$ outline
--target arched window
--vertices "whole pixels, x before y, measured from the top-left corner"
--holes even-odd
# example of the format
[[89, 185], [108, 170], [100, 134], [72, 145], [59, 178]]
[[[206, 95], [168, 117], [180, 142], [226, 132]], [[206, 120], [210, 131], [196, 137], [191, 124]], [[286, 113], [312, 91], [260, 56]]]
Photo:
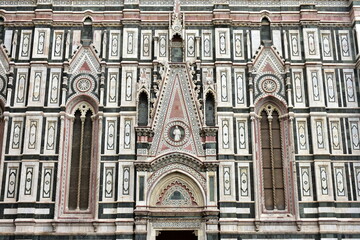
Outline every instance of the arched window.
[[185, 61], [183, 59], [183, 41], [180, 35], [178, 34], [177, 34], [172, 38], [171, 45], [171, 61], [174, 62], [181, 62]]
[[88, 17], [84, 20], [84, 24], [81, 36], [82, 44], [85, 46], [89, 45], [92, 42], [93, 36], [92, 21], [90, 17]]
[[74, 115], [73, 128], [73, 133], [71, 151], [70, 183], [69, 188], [69, 193], [68, 206], [70, 210], [87, 210], [89, 206], [89, 198], [91, 162], [93, 123], [92, 118], [93, 113], [88, 104], [82, 103], [77, 108]]
[[138, 126], [147, 126], [148, 124], [148, 101], [147, 94], [144, 92], [143, 92], [139, 95], [138, 112]]
[[264, 198], [265, 208], [268, 210], [285, 210], [285, 204], [284, 173], [283, 168], [282, 149], [283, 143], [282, 144], [280, 122], [278, 110], [272, 104], [266, 104], [261, 113], [261, 120], [260, 124], [261, 132], [262, 166], [263, 174], [263, 182]]
[[206, 125], [209, 126], [215, 126], [215, 99], [212, 93], [208, 93], [206, 96], [205, 107], [205, 115]]
[[264, 17], [261, 22], [261, 40], [264, 41], [264, 40], [266, 41], [270, 41], [271, 39], [271, 35], [270, 20], [269, 22], [268, 18]]
[[66, 107], [66, 113], [61, 120], [61, 135], [60, 144], [61, 154], [59, 157], [59, 167], [60, 171], [59, 180], [58, 195], [57, 201], [59, 206], [58, 211], [59, 218], [71, 218], [73, 219], [94, 218], [96, 211], [96, 201], [98, 197], [97, 189], [99, 182], [97, 177], [98, 163], [100, 156], [99, 136], [101, 135], [100, 120], [98, 113], [98, 102], [94, 99], [85, 95], [80, 95], [70, 100]]

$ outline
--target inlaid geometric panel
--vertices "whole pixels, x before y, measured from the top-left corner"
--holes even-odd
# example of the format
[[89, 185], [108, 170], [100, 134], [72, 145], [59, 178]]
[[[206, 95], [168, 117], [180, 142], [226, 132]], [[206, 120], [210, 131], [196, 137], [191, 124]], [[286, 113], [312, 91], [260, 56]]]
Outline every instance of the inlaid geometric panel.
[[335, 177], [334, 175], [336, 186], [336, 193], [338, 197], [344, 197], [346, 196], [345, 185], [346, 187], [345, 176], [345, 172], [343, 167], [335, 167], [334, 170]]
[[307, 136], [307, 125], [306, 121], [299, 121], [297, 122], [298, 132], [298, 140], [299, 150], [306, 150], [308, 149]]
[[230, 167], [223, 167], [223, 173], [224, 189], [224, 195], [231, 195], [231, 178]]
[[359, 121], [349, 121], [350, 127], [351, 143], [353, 151], [354, 150], [360, 150], [360, 146], [359, 129]]
[[248, 197], [249, 195], [249, 176], [248, 167], [240, 167], [240, 186], [240, 196], [243, 197]]
[[315, 121], [316, 125], [316, 129], [317, 143], [317, 147], [320, 149], [324, 149], [325, 147], [324, 140], [324, 136], [323, 121], [321, 120], [317, 120]]
[[222, 144], [224, 149], [229, 149], [230, 147], [230, 145], [229, 141], [230, 143], [229, 128], [229, 121], [227, 120], [222, 120]]
[[321, 194], [324, 195], [329, 195], [328, 182], [328, 176], [327, 167], [324, 166], [320, 166], [319, 171], [320, 169], [320, 176], [321, 190]]
[[311, 188], [311, 182], [310, 167], [302, 167], [300, 168], [301, 180], [301, 187], [302, 196], [308, 197], [312, 195]]
[[335, 150], [341, 150], [341, 144], [342, 138], [341, 133], [340, 122], [338, 121], [330, 121], [330, 129], [331, 137], [332, 149]]
[[123, 167], [123, 179], [122, 194], [125, 195], [129, 195], [130, 181], [130, 167]]

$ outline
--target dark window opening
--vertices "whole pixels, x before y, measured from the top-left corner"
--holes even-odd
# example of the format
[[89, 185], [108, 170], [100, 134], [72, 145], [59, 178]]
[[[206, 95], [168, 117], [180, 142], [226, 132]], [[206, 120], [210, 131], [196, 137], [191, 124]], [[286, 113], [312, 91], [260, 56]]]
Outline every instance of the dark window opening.
[[209, 93], [206, 96], [205, 109], [205, 113], [206, 125], [209, 126], [215, 126], [215, 100], [213, 94]]
[[147, 94], [143, 92], [142, 92], [139, 97], [138, 110], [138, 126], [147, 126], [148, 124], [148, 101]]

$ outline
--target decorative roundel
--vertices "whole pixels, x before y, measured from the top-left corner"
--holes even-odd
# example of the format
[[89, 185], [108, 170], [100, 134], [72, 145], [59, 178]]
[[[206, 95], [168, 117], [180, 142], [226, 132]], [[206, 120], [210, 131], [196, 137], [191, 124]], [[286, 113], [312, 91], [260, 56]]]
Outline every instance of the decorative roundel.
[[164, 137], [166, 141], [167, 142], [172, 145], [175, 146], [179, 146], [184, 145], [187, 141], [188, 143], [189, 135], [189, 130], [188, 126], [184, 123], [179, 121], [173, 121], [175, 122], [170, 122], [165, 128], [165, 132]]
[[275, 81], [271, 79], [267, 79], [262, 82], [262, 87], [263, 91], [268, 92], [266, 93], [271, 93], [275, 92], [276, 88], [277, 90], [277, 85]]
[[76, 85], [76, 89], [81, 92], [87, 92], [92, 88], [92, 84], [90, 80], [86, 78], [79, 78], [81, 79], [77, 80]]

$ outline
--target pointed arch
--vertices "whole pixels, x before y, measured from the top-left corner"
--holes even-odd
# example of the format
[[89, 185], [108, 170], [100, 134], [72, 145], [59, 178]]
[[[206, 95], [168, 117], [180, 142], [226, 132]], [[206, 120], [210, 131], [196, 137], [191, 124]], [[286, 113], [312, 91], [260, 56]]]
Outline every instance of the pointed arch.
[[264, 41], [270, 41], [271, 39], [271, 34], [270, 21], [267, 17], [263, 17], [261, 21], [261, 40]]
[[258, 143], [254, 143], [259, 153], [256, 157], [256, 172], [261, 178], [258, 190], [261, 196], [261, 212], [268, 213], [266, 212], [288, 213], [293, 211], [292, 205], [293, 193], [291, 184], [292, 174], [290, 161], [292, 141], [290, 131], [290, 127], [287, 107], [279, 100], [273, 96], [269, 96], [259, 100], [255, 106], [255, 112], [258, 117], [255, 123], [255, 136], [258, 136]]
[[141, 91], [138, 97], [138, 126], [147, 126], [149, 122], [149, 105], [148, 96], [147, 92], [143, 91]]
[[207, 126], [214, 126], [216, 125], [215, 108], [216, 108], [215, 103], [215, 95], [210, 91], [209, 90], [206, 94], [205, 105], [205, 121]]
[[61, 155], [62, 159], [62, 163], [60, 177], [60, 194], [61, 198], [59, 200], [60, 208], [59, 216], [62, 218], [93, 218], [95, 213], [97, 194], [96, 186], [97, 184], [97, 164], [99, 156], [99, 145], [98, 145], [100, 133], [98, 111], [98, 104], [96, 100], [86, 94], [82, 94], [73, 98], [66, 106], [66, 112], [63, 124], [62, 139], [64, 139], [61, 147], [62, 151]]
[[88, 46], [92, 41], [93, 37], [92, 18], [88, 16], [88, 17], [85, 18], [83, 24], [83, 31], [82, 29], [81, 39], [84, 46]]

